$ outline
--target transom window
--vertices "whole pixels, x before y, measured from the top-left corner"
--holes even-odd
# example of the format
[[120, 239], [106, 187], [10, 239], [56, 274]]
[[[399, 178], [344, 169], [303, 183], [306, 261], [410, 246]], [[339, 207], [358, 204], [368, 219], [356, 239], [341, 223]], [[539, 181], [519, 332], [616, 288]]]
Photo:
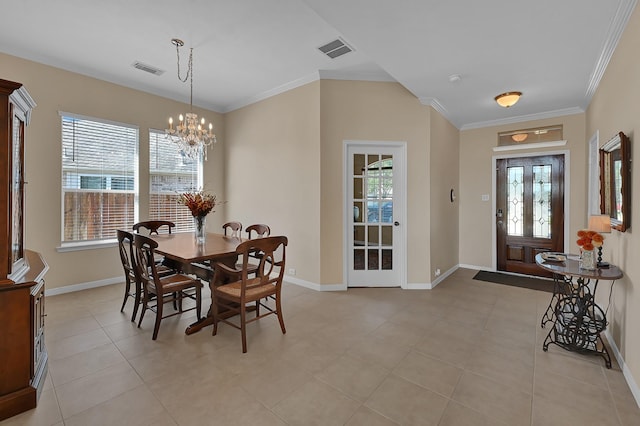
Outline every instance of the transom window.
[[137, 217], [138, 163], [138, 127], [133, 125], [118, 123], [67, 113], [61, 113], [62, 127], [62, 239], [62, 243], [91, 242], [116, 239], [116, 229], [130, 229]]

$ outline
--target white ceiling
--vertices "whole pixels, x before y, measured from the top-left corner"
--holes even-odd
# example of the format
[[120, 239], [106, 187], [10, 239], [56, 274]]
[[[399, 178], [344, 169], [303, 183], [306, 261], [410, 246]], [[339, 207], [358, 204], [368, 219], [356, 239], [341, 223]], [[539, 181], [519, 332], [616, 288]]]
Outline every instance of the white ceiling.
[[[398, 81], [425, 104], [432, 105], [460, 129], [465, 129], [585, 111], [637, 0], [393, 0], [22, 0], [0, 0], [1, 10], [11, 12], [0, 27], [0, 52], [21, 57], [188, 103], [189, 85], [178, 81], [175, 47], [169, 41], [177, 37], [194, 49], [194, 104], [224, 113], [319, 78]], [[341, 36], [356, 51], [332, 60], [323, 55], [316, 48]], [[499, 108], [492, 98], [501, 92], [518, 90], [525, 93], [519, 103], [509, 109]], [[132, 68], [135, 60], [167, 71], [157, 76]], [[184, 76], [188, 49], [182, 48], [182, 72]], [[460, 82], [450, 83], [449, 75], [460, 74]]]

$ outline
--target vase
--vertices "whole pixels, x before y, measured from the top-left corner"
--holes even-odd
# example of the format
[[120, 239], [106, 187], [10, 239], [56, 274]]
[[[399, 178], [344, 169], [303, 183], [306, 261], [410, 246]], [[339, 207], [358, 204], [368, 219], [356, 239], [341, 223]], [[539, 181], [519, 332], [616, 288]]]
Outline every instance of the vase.
[[194, 223], [194, 227], [195, 237], [197, 243], [202, 244], [206, 241], [206, 216], [193, 216]]
[[597, 269], [596, 266], [596, 258], [595, 251], [593, 250], [583, 250], [581, 259], [580, 264], [580, 268], [582, 269], [589, 270], [593, 270]]

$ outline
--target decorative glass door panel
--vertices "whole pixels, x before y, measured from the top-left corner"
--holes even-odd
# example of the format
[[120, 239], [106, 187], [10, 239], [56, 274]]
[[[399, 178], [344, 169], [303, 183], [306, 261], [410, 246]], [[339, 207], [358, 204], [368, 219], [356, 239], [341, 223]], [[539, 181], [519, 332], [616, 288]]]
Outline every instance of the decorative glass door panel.
[[354, 145], [348, 148], [348, 173], [349, 216], [348, 220], [350, 231], [347, 245], [349, 249], [348, 286], [397, 286], [401, 285], [398, 273], [398, 247], [397, 243], [400, 233], [400, 216], [398, 210], [398, 199], [402, 200], [401, 188], [398, 181], [403, 179], [397, 168], [402, 164], [399, 148]]
[[497, 159], [496, 218], [497, 242], [497, 269], [507, 271], [535, 275], [548, 275], [535, 264], [535, 254], [546, 251], [564, 251], [564, 155]]
[[523, 236], [524, 212], [524, 167], [508, 167], [507, 198], [507, 202], [508, 234], [514, 236]]
[[533, 169], [533, 220], [533, 237], [551, 239], [551, 208], [552, 204], [551, 177], [551, 165], [545, 165], [543, 166], [534, 166]]

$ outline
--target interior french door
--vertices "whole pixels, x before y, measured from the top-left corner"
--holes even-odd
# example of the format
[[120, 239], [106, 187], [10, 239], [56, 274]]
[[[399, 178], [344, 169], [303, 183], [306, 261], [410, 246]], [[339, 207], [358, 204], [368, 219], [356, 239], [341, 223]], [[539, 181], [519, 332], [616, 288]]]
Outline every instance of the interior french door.
[[404, 159], [404, 145], [347, 143], [347, 157], [346, 183], [347, 199], [346, 208], [347, 226], [346, 245], [347, 285], [353, 287], [390, 287], [403, 285], [405, 233], [403, 229], [405, 213], [404, 188], [405, 182]]
[[550, 275], [536, 265], [535, 260], [536, 254], [546, 251], [563, 251], [564, 243], [564, 155], [549, 155], [544, 156], [498, 159], [496, 163], [497, 168], [496, 203], [497, 270], [543, 276]]

